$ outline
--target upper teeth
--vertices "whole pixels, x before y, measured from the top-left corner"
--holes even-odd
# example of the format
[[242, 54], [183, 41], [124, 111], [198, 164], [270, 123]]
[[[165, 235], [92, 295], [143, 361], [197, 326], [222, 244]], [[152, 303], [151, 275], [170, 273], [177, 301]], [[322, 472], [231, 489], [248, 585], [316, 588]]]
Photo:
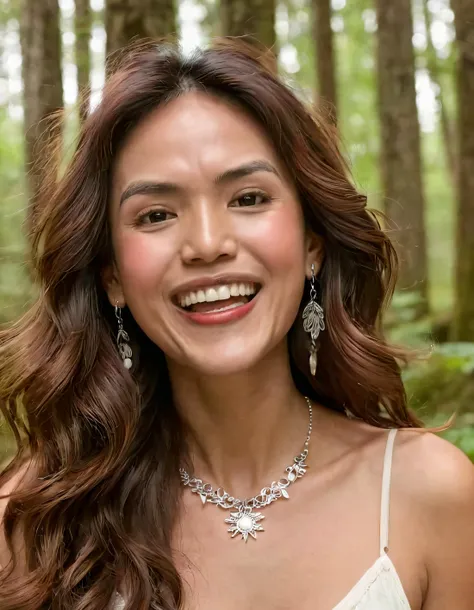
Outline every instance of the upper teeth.
[[193, 304], [205, 302], [211, 302], [228, 299], [231, 297], [254, 295], [256, 291], [254, 283], [233, 283], [228, 285], [220, 285], [186, 293], [179, 296], [179, 302], [181, 307], [188, 307]]

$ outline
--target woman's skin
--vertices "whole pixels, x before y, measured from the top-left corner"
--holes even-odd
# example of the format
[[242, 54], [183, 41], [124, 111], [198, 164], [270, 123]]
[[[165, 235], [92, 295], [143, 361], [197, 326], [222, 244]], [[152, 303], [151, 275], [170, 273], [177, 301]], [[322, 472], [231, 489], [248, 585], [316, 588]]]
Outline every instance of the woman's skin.
[[[117, 269], [109, 269], [104, 278], [111, 304], [127, 305], [139, 325], [167, 356], [176, 406], [191, 430], [189, 441], [196, 476], [241, 498], [251, 496], [277, 478], [302, 448], [308, 424], [307, 407], [292, 382], [285, 337], [298, 312], [305, 276], [309, 279], [312, 262], [317, 273], [323, 261], [324, 245], [318, 237], [306, 233], [296, 191], [268, 138], [259, 126], [240, 109], [203, 93], [190, 93], [153, 112], [130, 134], [117, 159], [112, 184], [110, 214]], [[308, 474], [290, 489], [291, 502], [281, 500], [265, 509], [264, 531], [247, 544], [229, 537], [224, 519], [229, 514], [209, 504], [203, 507], [198, 497], [184, 490], [183, 509], [174, 537], [177, 563], [191, 588], [188, 601], [189, 609], [230, 610], [254, 607], [308, 610], [333, 608], [377, 558], [382, 461], [387, 432], [340, 416], [316, 404]], [[413, 610], [467, 609], [474, 597], [474, 470], [465, 457], [452, 446], [430, 434], [403, 432], [398, 435], [394, 458], [389, 553], [399, 572]], [[238, 320], [203, 325], [187, 318], [172, 299], [192, 281], [202, 282], [219, 277], [253, 280], [262, 286], [250, 312]], [[132, 195], [119, 205], [124, 193], [136, 182], [173, 183], [174, 189]], [[257, 161], [271, 165], [276, 171], [257, 171], [247, 175], [219, 181], [227, 171]], [[149, 213], [141, 225], [135, 220], [144, 211]], [[244, 196], [257, 190], [262, 196]]]
[[[111, 305], [127, 306], [142, 329], [166, 353], [176, 406], [189, 428], [189, 446], [196, 476], [241, 498], [252, 496], [280, 477], [303, 447], [308, 425], [308, 411], [304, 398], [297, 392], [290, 373], [286, 336], [297, 315], [306, 278], [310, 277], [312, 263], [317, 274], [324, 259], [324, 242], [306, 232], [296, 190], [264, 131], [243, 110], [203, 93], [189, 93], [148, 115], [128, 136], [115, 162], [109, 206], [116, 265], [103, 271], [103, 280]], [[379, 522], [382, 467], [387, 432], [315, 405], [307, 475], [289, 488], [290, 500], [280, 500], [262, 510], [264, 530], [246, 544], [238, 538], [231, 539], [224, 521], [230, 512], [202, 502], [185, 488], [179, 520], [173, 535], [176, 564], [186, 582], [186, 610], [332, 610], [379, 556]], [[465, 456], [452, 445], [427, 432], [403, 431], [397, 435], [392, 474], [389, 554], [397, 569], [413, 610], [472, 610], [474, 597], [474, 469]], [[220, 314], [205, 313], [192, 317], [179, 307], [179, 296], [189, 290], [189, 284], [227, 283], [251, 281], [261, 287], [248, 312], [239, 318], [239, 307]]]

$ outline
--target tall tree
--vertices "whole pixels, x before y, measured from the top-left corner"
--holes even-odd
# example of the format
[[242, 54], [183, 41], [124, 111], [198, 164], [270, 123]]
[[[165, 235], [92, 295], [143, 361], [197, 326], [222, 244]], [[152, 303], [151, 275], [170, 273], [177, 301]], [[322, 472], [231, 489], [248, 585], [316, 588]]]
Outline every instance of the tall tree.
[[424, 214], [424, 199], [420, 145], [420, 133], [416, 102], [414, 53], [412, 45], [413, 25], [410, 0], [376, 0], [378, 28], [377, 41], [378, 105], [381, 128], [381, 169], [386, 213], [390, 220], [392, 232], [400, 259], [399, 287], [416, 292], [419, 298], [417, 310], [420, 315], [427, 310], [427, 259]]
[[107, 38], [106, 47], [107, 55], [116, 51], [134, 40], [145, 38], [166, 38], [171, 39], [176, 38], [177, 30], [175, 4], [174, 0], [106, 0], [105, 7], [105, 26]]
[[44, 164], [47, 158], [46, 147], [51, 137], [60, 135], [61, 128], [56, 114], [63, 106], [63, 92], [61, 62], [62, 54], [60, 24], [60, 14], [58, 0], [22, 0], [20, 23], [20, 38], [22, 57], [22, 70], [25, 142], [25, 163], [28, 174], [29, 195], [33, 212], [30, 217], [32, 223], [34, 218], [34, 210], [45, 169]]
[[80, 119], [82, 122], [87, 115], [89, 107], [90, 91], [90, 81], [91, 59], [90, 51], [91, 27], [91, 13], [89, 0], [75, 0], [75, 18], [74, 22], [75, 34], [75, 58], [77, 70], [77, 81], [80, 101], [79, 110]]
[[221, 31], [224, 36], [237, 36], [245, 38], [251, 41], [256, 41], [265, 47], [273, 50], [275, 57], [276, 55], [275, 12], [276, 0], [221, 0], [220, 4], [221, 20]]
[[458, 49], [457, 81], [458, 97], [458, 156], [459, 160], [456, 259], [455, 308], [453, 335], [456, 340], [467, 341], [474, 341], [474, 113], [473, 109], [474, 91], [474, 2], [470, 0], [452, 0], [452, 5], [455, 15], [455, 26]]
[[445, 150], [446, 162], [448, 171], [454, 184], [456, 180], [457, 166], [456, 156], [455, 133], [454, 125], [448, 113], [444, 99], [443, 90], [439, 66], [439, 62], [433, 41], [432, 32], [432, 17], [429, 5], [429, 0], [423, 0], [423, 12], [427, 34], [427, 47], [426, 51], [427, 65], [431, 81], [435, 84], [436, 88], [435, 93], [439, 108], [442, 133]]
[[316, 97], [320, 99], [327, 112], [336, 123], [337, 105], [336, 86], [333, 35], [331, 24], [331, 0], [312, 0], [313, 38], [315, 42], [316, 62], [318, 89]]

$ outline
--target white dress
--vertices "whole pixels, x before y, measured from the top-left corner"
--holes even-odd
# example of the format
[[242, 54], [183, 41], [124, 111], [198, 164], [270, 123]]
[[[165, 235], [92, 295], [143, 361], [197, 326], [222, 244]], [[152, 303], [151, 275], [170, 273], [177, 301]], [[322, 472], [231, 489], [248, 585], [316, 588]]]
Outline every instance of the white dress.
[[[410, 605], [395, 567], [387, 554], [388, 546], [391, 471], [394, 442], [397, 430], [389, 430], [384, 458], [381, 503], [380, 530], [380, 556], [343, 599], [332, 610], [410, 610]], [[112, 610], [123, 610], [125, 606], [123, 599], [118, 593]]]

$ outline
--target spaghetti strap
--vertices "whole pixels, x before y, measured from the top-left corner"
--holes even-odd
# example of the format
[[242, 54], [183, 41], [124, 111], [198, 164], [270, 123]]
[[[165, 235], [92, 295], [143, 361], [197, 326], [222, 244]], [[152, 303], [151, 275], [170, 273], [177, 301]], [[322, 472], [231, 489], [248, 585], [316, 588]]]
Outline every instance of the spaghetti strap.
[[381, 504], [380, 527], [380, 555], [384, 555], [388, 552], [389, 532], [390, 493], [392, 460], [394, 443], [397, 429], [391, 429], [388, 434], [384, 458], [382, 483]]

